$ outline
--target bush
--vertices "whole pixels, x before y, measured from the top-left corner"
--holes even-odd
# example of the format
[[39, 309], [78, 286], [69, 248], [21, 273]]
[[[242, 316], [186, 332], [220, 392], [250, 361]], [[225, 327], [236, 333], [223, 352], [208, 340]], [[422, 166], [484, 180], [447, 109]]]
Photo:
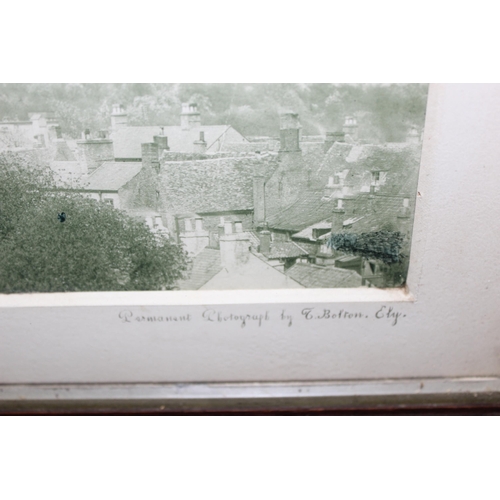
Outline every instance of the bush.
[[[155, 236], [144, 223], [134, 219], [106, 204], [100, 203], [75, 193], [57, 191], [50, 174], [25, 158], [3, 154], [0, 158], [0, 293], [27, 292], [105, 291], [155, 290], [171, 289], [187, 269], [187, 258], [185, 252], [173, 241]], [[59, 221], [58, 214], [63, 212], [67, 215], [64, 223]]]

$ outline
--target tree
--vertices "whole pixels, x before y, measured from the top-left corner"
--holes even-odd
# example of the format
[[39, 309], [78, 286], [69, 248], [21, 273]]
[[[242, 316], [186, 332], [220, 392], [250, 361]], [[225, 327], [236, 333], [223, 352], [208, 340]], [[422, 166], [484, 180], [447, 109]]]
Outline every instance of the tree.
[[[155, 236], [144, 223], [134, 219], [106, 204], [97, 202], [78, 194], [56, 190], [51, 175], [30, 159], [11, 154], [3, 154], [0, 158], [0, 293], [88, 291], [160, 290], [173, 288], [177, 280], [181, 279], [187, 267], [187, 258], [185, 252], [171, 240]], [[67, 215], [64, 222], [59, 221], [58, 214], [63, 212]]]

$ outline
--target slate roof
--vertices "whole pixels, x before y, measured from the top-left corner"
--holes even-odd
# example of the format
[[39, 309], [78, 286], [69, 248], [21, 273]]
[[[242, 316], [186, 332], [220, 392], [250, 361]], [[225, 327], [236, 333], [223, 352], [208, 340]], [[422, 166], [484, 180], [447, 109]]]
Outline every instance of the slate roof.
[[295, 258], [308, 256], [309, 252], [297, 244], [291, 241], [273, 241], [270, 246], [270, 252], [262, 254], [270, 260], [276, 259]]
[[[153, 143], [153, 136], [161, 134], [161, 126], [132, 126], [120, 129], [110, 134], [113, 141], [114, 153], [114, 158], [142, 158], [141, 143]], [[207, 150], [232, 127], [229, 125], [208, 125], [188, 130], [184, 130], [179, 126], [163, 126], [163, 135], [167, 136], [169, 145], [170, 151], [192, 153], [194, 141], [199, 140], [200, 134], [200, 130], [204, 132], [207, 145]]]
[[287, 275], [307, 288], [355, 288], [361, 286], [362, 282], [361, 276], [354, 271], [350, 270], [337, 268], [330, 266], [318, 266], [311, 264], [297, 263], [285, 272]]
[[177, 286], [182, 290], [197, 290], [215, 276], [222, 268], [221, 263], [220, 252], [218, 249], [206, 248], [193, 258], [190, 268], [187, 273], [188, 274], [188, 278], [177, 283]]
[[310, 226], [299, 232], [293, 235], [295, 239], [296, 238], [304, 239], [313, 240], [313, 229], [327, 229], [331, 228], [331, 220], [324, 220]]
[[253, 210], [253, 178], [256, 171], [267, 171], [276, 167], [277, 157], [272, 155], [263, 156], [262, 155], [174, 162], [162, 162], [160, 174], [161, 192], [172, 213], [193, 213], [228, 212], [238, 210]]
[[302, 231], [312, 225], [331, 217], [333, 210], [337, 204], [336, 200], [323, 199], [323, 190], [310, 190], [304, 192], [298, 200], [286, 208], [274, 215], [269, 217], [267, 221], [270, 229], [283, 230], [294, 232]]
[[[397, 216], [403, 212], [403, 198], [398, 196], [385, 196], [379, 195], [371, 196], [363, 194], [353, 200], [355, 215], [350, 215], [345, 217], [343, 224], [344, 231], [356, 233], [365, 233], [381, 231], [395, 231], [398, 229]], [[317, 239], [324, 240], [330, 237], [331, 231]]]
[[142, 162], [106, 162], [98, 168], [87, 178], [87, 182], [84, 186], [84, 189], [88, 191], [117, 191], [134, 178], [140, 171], [142, 167]]
[[387, 172], [387, 180], [385, 186], [380, 186], [380, 191], [390, 195], [398, 193], [409, 177], [418, 171], [420, 159], [420, 147], [410, 144], [404, 143], [377, 145], [370, 145], [339, 143], [335, 143], [326, 154], [322, 163], [316, 171], [316, 181], [323, 186], [327, 183], [329, 178], [342, 173], [348, 171], [345, 180], [345, 185], [350, 187], [355, 192], [359, 192], [362, 188], [370, 185], [372, 180], [371, 173], [376, 171]]

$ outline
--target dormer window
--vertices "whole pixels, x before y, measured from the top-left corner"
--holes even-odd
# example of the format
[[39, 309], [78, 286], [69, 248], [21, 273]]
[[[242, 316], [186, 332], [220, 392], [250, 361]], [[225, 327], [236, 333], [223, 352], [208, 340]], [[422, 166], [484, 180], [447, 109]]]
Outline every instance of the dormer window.
[[376, 171], [378, 172], [372, 172], [372, 178], [373, 182], [378, 183], [380, 180], [380, 172]]

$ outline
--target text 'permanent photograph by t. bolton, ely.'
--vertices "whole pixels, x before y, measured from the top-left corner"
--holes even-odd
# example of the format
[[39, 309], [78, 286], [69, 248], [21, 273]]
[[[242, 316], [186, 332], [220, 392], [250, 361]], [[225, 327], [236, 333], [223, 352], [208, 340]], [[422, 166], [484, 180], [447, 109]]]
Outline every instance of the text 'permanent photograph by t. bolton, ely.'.
[[214, 290], [308, 288], [404, 287], [407, 276], [428, 89], [428, 84], [321, 84], [0, 84], [0, 293], [161, 290]]

